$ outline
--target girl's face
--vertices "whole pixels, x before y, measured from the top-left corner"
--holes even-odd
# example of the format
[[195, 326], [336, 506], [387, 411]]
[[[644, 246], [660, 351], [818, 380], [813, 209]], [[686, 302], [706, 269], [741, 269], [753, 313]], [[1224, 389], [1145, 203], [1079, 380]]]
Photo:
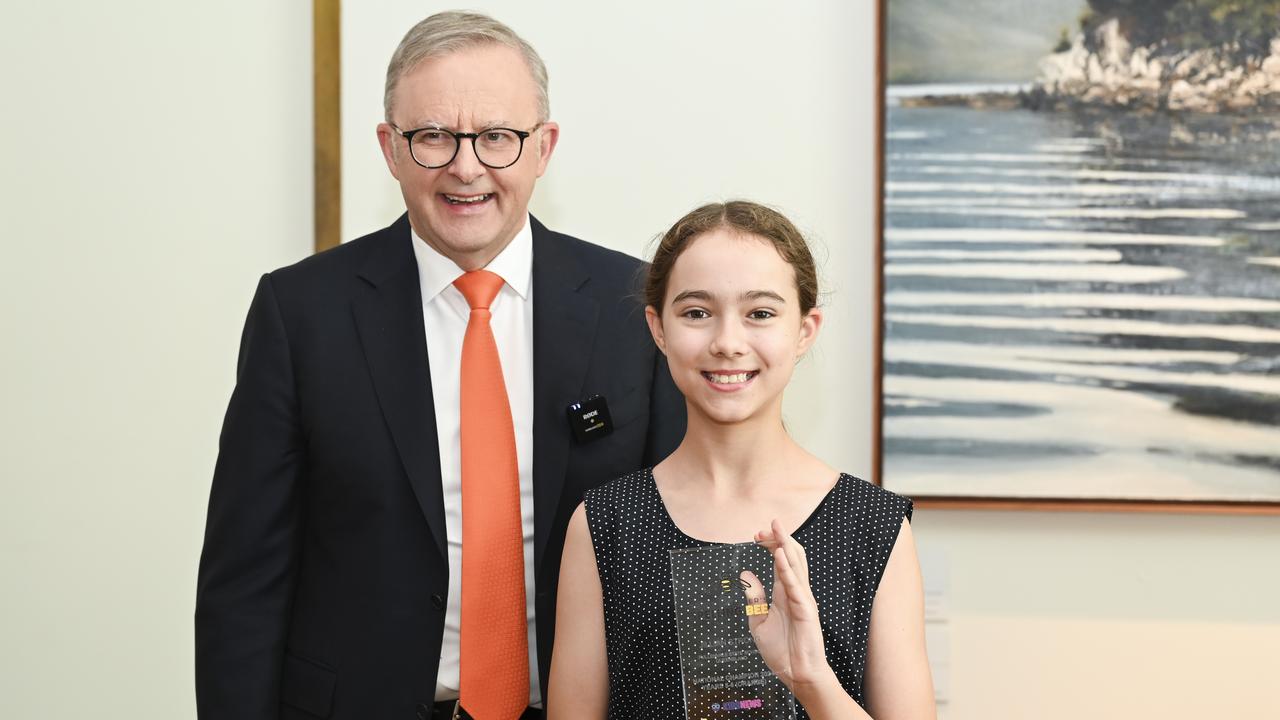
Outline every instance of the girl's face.
[[794, 271], [768, 240], [721, 227], [693, 239], [674, 263], [668, 282], [661, 317], [651, 305], [645, 311], [654, 340], [667, 357], [674, 381], [688, 401], [690, 411], [718, 423], [736, 423], [772, 413], [781, 416], [782, 395], [798, 360], [816, 339], [822, 316], [817, 308], [801, 315]]

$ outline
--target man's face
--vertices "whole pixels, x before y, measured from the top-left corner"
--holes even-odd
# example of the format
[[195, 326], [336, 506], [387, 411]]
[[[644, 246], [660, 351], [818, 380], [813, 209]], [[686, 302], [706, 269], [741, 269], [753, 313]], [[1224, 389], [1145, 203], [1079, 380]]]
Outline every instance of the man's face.
[[[413, 228], [428, 244], [467, 270], [483, 267], [506, 246], [526, 221], [528, 204], [537, 178], [543, 174], [558, 137], [558, 125], [548, 122], [526, 139], [518, 162], [498, 170], [479, 163], [470, 139], [463, 139], [455, 159], [445, 167], [427, 170], [411, 157], [407, 141], [384, 122], [378, 126], [378, 136], [389, 170], [399, 182]], [[404, 131], [431, 126], [458, 132], [479, 132], [499, 126], [527, 132], [538, 123], [538, 90], [522, 57], [516, 50], [497, 44], [473, 47], [425, 61], [400, 78], [393, 99], [392, 122]]]

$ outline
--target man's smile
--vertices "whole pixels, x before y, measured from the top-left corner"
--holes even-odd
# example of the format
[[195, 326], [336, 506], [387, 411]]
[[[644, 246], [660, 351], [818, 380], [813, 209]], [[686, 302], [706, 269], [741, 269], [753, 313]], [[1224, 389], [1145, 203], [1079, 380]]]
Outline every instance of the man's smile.
[[473, 195], [462, 195], [450, 194], [444, 193], [445, 200], [453, 204], [472, 204], [484, 201], [492, 197], [492, 193]]
[[439, 193], [439, 197], [450, 213], [467, 215], [481, 212], [490, 205], [496, 197], [496, 193], [471, 194]]

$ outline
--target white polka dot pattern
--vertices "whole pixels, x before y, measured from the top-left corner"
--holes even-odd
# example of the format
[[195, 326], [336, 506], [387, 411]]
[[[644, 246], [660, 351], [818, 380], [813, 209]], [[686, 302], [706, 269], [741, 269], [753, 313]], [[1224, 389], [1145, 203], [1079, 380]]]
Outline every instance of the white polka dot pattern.
[[[685, 535], [676, 527], [661, 500], [650, 469], [640, 470], [586, 492], [586, 512], [603, 590], [610, 686], [609, 719], [685, 720], [669, 555], [671, 549], [710, 545]], [[812, 590], [818, 602], [828, 661], [847, 692], [861, 704], [870, 616], [876, 590], [904, 517], [911, 519], [911, 501], [845, 473], [794, 536], [807, 552]], [[797, 703], [797, 717], [809, 717]]]

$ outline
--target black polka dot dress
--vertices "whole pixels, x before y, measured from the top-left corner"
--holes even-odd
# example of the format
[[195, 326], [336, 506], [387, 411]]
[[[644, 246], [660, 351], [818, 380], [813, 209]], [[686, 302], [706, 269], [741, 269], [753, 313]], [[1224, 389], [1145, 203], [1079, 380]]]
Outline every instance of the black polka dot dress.
[[[685, 720], [669, 550], [711, 545], [685, 535], [675, 525], [662, 502], [651, 469], [643, 469], [586, 492], [586, 512], [603, 591], [610, 690], [608, 719]], [[847, 692], [862, 705], [870, 614], [877, 588], [904, 517], [911, 519], [911, 501], [844, 473], [833, 488], [793, 536], [805, 549], [810, 571], [810, 583], [818, 603], [828, 661]], [[809, 717], [797, 702], [797, 717]]]

